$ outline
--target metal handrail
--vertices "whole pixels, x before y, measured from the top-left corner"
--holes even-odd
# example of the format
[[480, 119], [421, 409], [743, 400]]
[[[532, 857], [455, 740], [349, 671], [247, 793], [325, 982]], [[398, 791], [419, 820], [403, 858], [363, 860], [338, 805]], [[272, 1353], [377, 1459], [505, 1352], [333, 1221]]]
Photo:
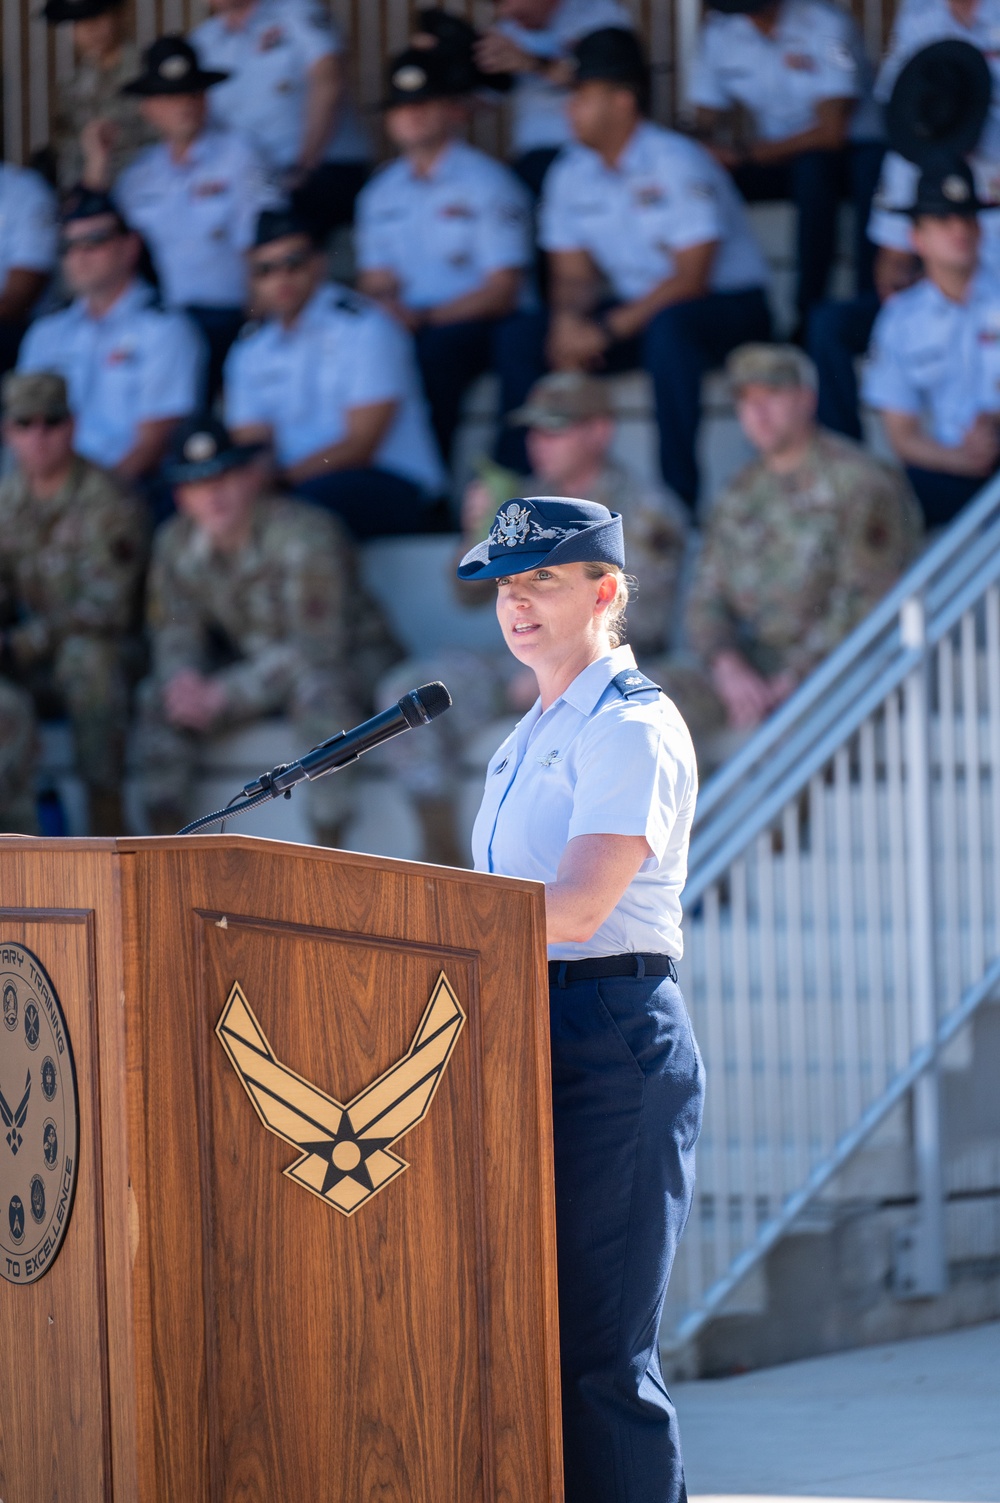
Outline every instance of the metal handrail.
[[992, 480], [939, 540], [929, 548], [877, 607], [759, 730], [739, 753], [709, 781], [701, 794], [692, 841], [685, 903], [690, 909], [738, 853], [749, 844], [886, 697], [903, 683], [921, 655], [903, 641], [899, 616], [908, 602], [923, 595], [927, 614], [926, 644], [938, 642], [990, 583], [1000, 576], [1000, 475]]

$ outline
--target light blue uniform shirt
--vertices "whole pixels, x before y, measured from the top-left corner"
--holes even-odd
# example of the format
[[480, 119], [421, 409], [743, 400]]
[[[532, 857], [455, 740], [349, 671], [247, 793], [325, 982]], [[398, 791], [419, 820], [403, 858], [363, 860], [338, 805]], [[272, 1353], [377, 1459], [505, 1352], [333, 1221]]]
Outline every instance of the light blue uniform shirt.
[[57, 257], [57, 226], [55, 197], [42, 178], [34, 172], [3, 162], [0, 166], [0, 292], [4, 289], [11, 269], [16, 268], [44, 273], [55, 269]]
[[404, 156], [384, 167], [361, 191], [355, 209], [358, 269], [390, 271], [396, 276], [404, 306], [419, 309], [434, 307], [476, 290], [496, 271], [529, 267], [533, 261], [532, 222], [527, 191], [511, 171], [477, 149], [456, 140], [444, 149], [427, 176], [418, 176]]
[[587, 667], [543, 714], [538, 700], [490, 760], [482, 804], [474, 826], [472, 844], [475, 870], [552, 883], [569, 840], [598, 833], [646, 837], [651, 853], [608, 918], [587, 942], [549, 945], [549, 959], [572, 959], [636, 952], [682, 956], [680, 895], [687, 876], [687, 853], [698, 787], [694, 749], [686, 726], [672, 701], [657, 692], [626, 700], [610, 681], [636, 663], [630, 647], [619, 647]]
[[[280, 173], [298, 164], [305, 132], [309, 72], [318, 61], [344, 50], [340, 34], [324, 10], [293, 0], [259, 0], [241, 25], [232, 29], [224, 15], [210, 16], [189, 35], [202, 67], [228, 72], [231, 77], [209, 90], [208, 99], [212, 119], [220, 125], [246, 133], [272, 173]], [[367, 160], [372, 150], [351, 100], [343, 98], [334, 131], [324, 155], [327, 161]]]
[[878, 112], [871, 108], [872, 77], [859, 30], [849, 12], [840, 5], [820, 0], [784, 0], [773, 35], [764, 35], [748, 15], [710, 11], [702, 26], [690, 74], [688, 104], [718, 111], [741, 105], [750, 113], [763, 140], [781, 140], [811, 128], [817, 123], [817, 104], [831, 98], [859, 100], [849, 131], [852, 139], [878, 139], [882, 133]]
[[127, 222], [146, 239], [159, 277], [164, 304], [173, 307], [196, 306], [243, 307], [247, 292], [246, 251], [252, 241], [260, 210], [279, 201], [249, 140], [234, 132], [209, 128], [194, 141], [183, 162], [174, 162], [165, 143], [146, 148], [119, 176], [112, 193]]
[[680, 134], [645, 121], [637, 127], [615, 166], [610, 168], [597, 152], [578, 144], [565, 150], [550, 169], [545, 180], [541, 210], [539, 242], [547, 252], [585, 250], [611, 283], [617, 296], [627, 300], [642, 297], [675, 272], [674, 252], [713, 240], [719, 243], [709, 276], [712, 291], [742, 290], [767, 285], [768, 269], [748, 222], [745, 207], [727, 172], [699, 144]]
[[230, 350], [224, 369], [225, 421], [232, 428], [265, 423], [271, 426], [276, 455], [281, 466], [291, 465], [341, 440], [346, 434], [346, 413], [353, 408], [392, 401], [398, 404], [394, 419], [372, 463], [413, 481], [431, 497], [446, 490], [446, 476], [432, 433], [408, 334], [371, 301], [335, 283], [320, 287], [289, 329], [275, 319], [245, 330]]
[[[586, 35], [604, 28], [634, 29], [634, 18], [629, 8], [619, 0], [559, 0], [544, 27], [531, 29], [509, 20], [498, 21], [495, 29], [532, 56], [551, 61], [570, 58], [575, 44]], [[517, 75], [510, 98], [512, 148], [516, 157], [531, 150], [562, 147], [573, 139], [565, 108], [570, 90], [536, 74]]]
[[863, 399], [870, 407], [920, 416], [930, 436], [944, 445], [957, 446], [977, 415], [1000, 413], [1000, 281], [982, 269], [976, 276], [964, 303], [952, 302], [927, 278], [887, 300], [876, 319], [862, 383]]
[[113, 467], [134, 447], [140, 422], [182, 417], [196, 409], [204, 359], [204, 346], [196, 330], [185, 316], [157, 310], [151, 287], [134, 280], [102, 318], [92, 318], [83, 299], [31, 325], [22, 344], [17, 367], [20, 371], [55, 371], [66, 379], [70, 407], [76, 420], [75, 449], [82, 455], [100, 466]]

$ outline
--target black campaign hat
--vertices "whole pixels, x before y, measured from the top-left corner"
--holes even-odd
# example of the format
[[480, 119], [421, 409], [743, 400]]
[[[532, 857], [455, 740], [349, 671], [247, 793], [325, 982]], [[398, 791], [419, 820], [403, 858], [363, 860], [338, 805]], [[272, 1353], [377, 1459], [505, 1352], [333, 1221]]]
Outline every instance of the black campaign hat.
[[771, 4], [773, 0], [707, 0], [709, 8], [723, 14], [743, 14], [750, 15], [757, 14]]
[[387, 69], [387, 91], [378, 108], [388, 110], [409, 104], [451, 98], [457, 98], [469, 93], [473, 87], [468, 70], [455, 68], [453, 55], [448, 48], [411, 46], [390, 60]]
[[578, 41], [574, 49], [575, 69], [573, 83], [580, 84], [589, 81], [601, 81], [633, 88], [644, 102], [649, 90], [649, 69], [639, 40], [634, 32], [620, 27], [606, 27], [587, 34]]
[[86, 20], [123, 7], [125, 0], [48, 0], [39, 14], [50, 25]]
[[311, 225], [298, 213], [289, 206], [263, 209], [258, 216], [252, 247], [256, 249], [281, 239], [293, 236], [303, 236], [308, 238], [313, 244], [317, 244], [316, 234]]
[[989, 65], [983, 54], [969, 43], [955, 39], [936, 42], [912, 56], [898, 75], [886, 109], [887, 136], [894, 151], [922, 167], [934, 156], [963, 157], [973, 150], [980, 138], [990, 107], [992, 80]]
[[978, 197], [971, 169], [963, 158], [947, 159], [938, 158], [928, 163], [920, 177], [914, 202], [906, 212], [913, 219], [923, 216], [936, 217], [974, 217], [986, 207]]
[[584, 500], [547, 497], [535, 497], [509, 500], [499, 509], [488, 537], [464, 556], [457, 570], [460, 579], [487, 579], [525, 572], [539, 567], [593, 561], [625, 566], [624, 542], [621, 515], [597, 503]]
[[248, 464], [262, 452], [265, 446], [260, 444], [236, 444], [225, 425], [209, 413], [200, 413], [187, 418], [176, 430], [163, 467], [163, 474], [167, 484], [174, 486], [196, 483], [213, 478], [229, 470]]
[[146, 97], [202, 93], [231, 76], [228, 72], [202, 69], [195, 50], [185, 38], [177, 35], [167, 35], [159, 38], [148, 47], [143, 56], [143, 73], [122, 87], [119, 93]]
[[70, 190], [60, 204], [60, 220], [62, 224], [112, 214], [124, 229], [128, 228], [119, 207], [110, 194], [102, 190], [95, 190], [81, 185]]
[[484, 73], [475, 61], [475, 48], [482, 35], [464, 18], [435, 5], [418, 9], [411, 48], [423, 52], [430, 50], [438, 52], [445, 61], [456, 88], [464, 93], [488, 90], [506, 93], [513, 87], [514, 79], [510, 73]]

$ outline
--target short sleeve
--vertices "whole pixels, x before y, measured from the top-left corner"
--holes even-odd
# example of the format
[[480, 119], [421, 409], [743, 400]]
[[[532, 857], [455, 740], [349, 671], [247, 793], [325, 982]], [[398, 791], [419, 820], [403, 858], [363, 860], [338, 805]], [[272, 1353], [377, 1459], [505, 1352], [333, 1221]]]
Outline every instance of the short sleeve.
[[355, 253], [358, 269], [362, 271], [380, 270], [394, 267], [396, 263], [396, 248], [381, 213], [381, 203], [384, 196], [384, 186], [379, 175], [360, 192], [355, 205]]
[[283, 24], [288, 28], [304, 66], [308, 70], [325, 57], [336, 55], [342, 50], [338, 37], [330, 26], [325, 25], [319, 16], [302, 10], [288, 9]]
[[57, 223], [54, 197], [43, 181], [34, 174], [26, 172], [20, 180], [17, 210], [12, 216], [13, 222], [6, 262], [9, 267], [47, 273], [55, 267], [57, 256]]
[[19, 349], [17, 364], [17, 370], [24, 372], [50, 370], [61, 372], [63, 368], [58, 359], [56, 346], [50, 336], [50, 324], [48, 319], [42, 319], [29, 326]]
[[918, 169], [895, 152], [888, 152], [884, 160], [867, 228], [868, 237], [874, 244], [893, 250], [908, 252], [912, 250], [910, 235], [910, 220], [905, 211], [913, 200], [919, 174]]
[[577, 760], [573, 807], [566, 840], [586, 835], [642, 836], [647, 840], [656, 865], [663, 859], [680, 803], [683, 774], [679, 760], [670, 754], [657, 705], [653, 715], [636, 713], [635, 707], [623, 703], [599, 713], [588, 723]]
[[671, 251], [722, 239], [724, 230], [720, 198], [722, 187], [715, 165], [707, 153], [695, 146], [689, 158], [679, 163], [677, 172], [663, 173], [672, 186], [672, 199], [679, 207], [671, 226], [668, 239]]
[[242, 251], [248, 250], [253, 241], [259, 216], [263, 209], [280, 206], [281, 199], [277, 191], [269, 182], [262, 162], [256, 151], [245, 140], [241, 140], [235, 175], [238, 184], [239, 198], [230, 242]]
[[539, 214], [538, 242], [542, 249], [551, 252], [568, 252], [584, 248], [578, 225], [574, 221], [571, 194], [572, 190], [571, 161], [555, 163], [546, 176]]
[[351, 331], [350, 343], [352, 359], [344, 381], [344, 404], [347, 409], [392, 401], [400, 401], [407, 395], [406, 374], [412, 367], [412, 357], [408, 348], [409, 336], [385, 314], [369, 304], [357, 317], [357, 329]]
[[865, 366], [862, 383], [862, 394], [864, 402], [875, 409], [915, 414], [921, 411], [920, 396], [910, 377], [904, 352], [900, 347], [895, 327], [898, 316], [890, 304], [880, 314], [876, 320]]
[[834, 17], [836, 25], [831, 27], [829, 33], [818, 45], [817, 54], [818, 67], [814, 81], [814, 96], [816, 100], [857, 98], [861, 91], [860, 67], [855, 53], [851, 19], [845, 14]]
[[271, 421], [271, 416], [264, 408], [259, 398], [261, 387], [253, 378], [254, 335], [247, 339], [237, 339], [226, 358], [223, 370], [223, 401], [225, 421], [230, 428], [237, 429], [257, 423]]
[[203, 344], [195, 329], [182, 314], [155, 314], [156, 325], [144, 339], [144, 358], [136, 416], [138, 421], [152, 421], [183, 416], [196, 410], [204, 356]]
[[532, 261], [531, 220], [527, 195], [513, 175], [501, 169], [490, 175], [479, 221], [478, 248], [478, 262], [485, 274], [499, 270], [525, 267]]
[[694, 107], [716, 110], [725, 110], [734, 102], [722, 81], [718, 64], [718, 42], [725, 40], [714, 36], [710, 23], [701, 28], [690, 71], [687, 95], [688, 103]]
[[912, 253], [909, 217], [902, 211], [881, 205], [875, 203], [870, 214], [866, 231], [868, 238], [873, 244], [882, 248]]

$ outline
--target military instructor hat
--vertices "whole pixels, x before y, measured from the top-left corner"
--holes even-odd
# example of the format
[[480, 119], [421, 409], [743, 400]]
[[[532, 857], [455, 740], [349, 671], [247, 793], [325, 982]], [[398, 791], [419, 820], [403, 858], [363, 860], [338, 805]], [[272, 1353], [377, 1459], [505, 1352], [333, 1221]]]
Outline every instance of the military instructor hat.
[[389, 110], [410, 104], [461, 97], [469, 93], [474, 86], [467, 70], [455, 69], [454, 54], [446, 47], [429, 47], [411, 46], [391, 59], [387, 67], [387, 91], [377, 108]]
[[454, 86], [462, 92], [472, 93], [485, 90], [506, 93], [513, 87], [514, 79], [510, 73], [484, 73], [476, 62], [475, 49], [482, 36], [468, 20], [438, 6], [427, 6], [418, 10], [411, 46], [420, 52], [437, 51], [449, 69]]
[[899, 73], [886, 108], [886, 128], [890, 145], [898, 154], [923, 167], [943, 153], [953, 157], [965, 156], [974, 149], [981, 136], [990, 108], [992, 81], [989, 64], [979, 49], [964, 41], [949, 38], [926, 47], [912, 56]]
[[39, 14], [50, 25], [87, 20], [123, 7], [126, 0], [48, 0]]
[[621, 515], [597, 503], [584, 500], [547, 497], [512, 499], [499, 508], [487, 538], [463, 556], [457, 572], [460, 579], [491, 579], [530, 571], [540, 567], [592, 561], [626, 566]]
[[248, 464], [264, 451], [265, 446], [260, 444], [236, 444], [225, 426], [211, 414], [201, 413], [190, 417], [177, 428], [163, 467], [164, 480], [171, 486], [192, 484], [211, 479], [228, 471]]
[[199, 94], [230, 77], [229, 72], [202, 69], [195, 50], [183, 36], [167, 35], [156, 39], [143, 53], [143, 72], [120, 89], [121, 94], [146, 97]]
[[315, 231], [303, 217], [289, 206], [264, 209], [259, 213], [251, 249], [257, 249], [278, 240], [290, 237], [305, 237], [317, 244]]
[[649, 69], [639, 40], [634, 32], [620, 27], [606, 27], [587, 34], [578, 41], [574, 49], [575, 69], [572, 82], [578, 86], [592, 80], [629, 87], [635, 92], [644, 108], [649, 94]]
[[51, 371], [23, 372], [12, 371], [5, 374], [0, 385], [0, 401], [4, 418], [14, 420], [39, 417], [62, 421], [70, 416], [66, 383], [61, 375]]
[[973, 218], [986, 207], [978, 197], [971, 169], [964, 159], [958, 158], [951, 160], [938, 158], [930, 162], [921, 173], [914, 202], [906, 211], [911, 219], [925, 217], [946, 218], [956, 216]]

